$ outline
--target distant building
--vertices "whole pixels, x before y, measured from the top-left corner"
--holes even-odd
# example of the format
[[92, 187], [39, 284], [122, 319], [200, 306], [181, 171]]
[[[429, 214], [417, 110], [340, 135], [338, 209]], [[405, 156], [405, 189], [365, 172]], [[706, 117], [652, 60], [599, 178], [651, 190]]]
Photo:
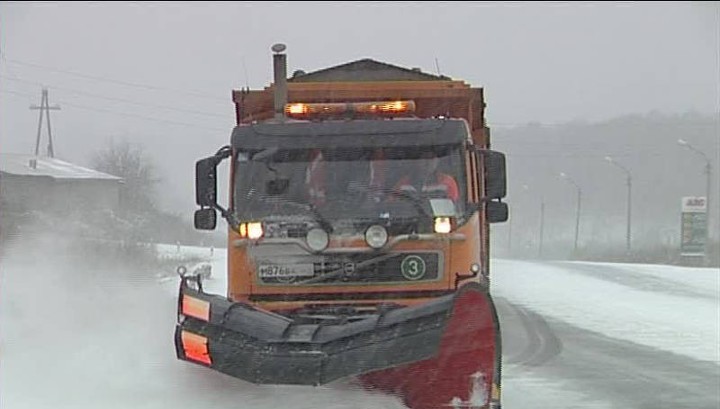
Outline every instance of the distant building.
[[118, 209], [121, 178], [83, 167], [54, 158], [20, 154], [0, 154], [0, 220], [7, 221], [8, 217], [19, 216], [34, 212], [40, 212], [60, 216], [68, 215], [73, 213], [107, 209], [114, 210]]

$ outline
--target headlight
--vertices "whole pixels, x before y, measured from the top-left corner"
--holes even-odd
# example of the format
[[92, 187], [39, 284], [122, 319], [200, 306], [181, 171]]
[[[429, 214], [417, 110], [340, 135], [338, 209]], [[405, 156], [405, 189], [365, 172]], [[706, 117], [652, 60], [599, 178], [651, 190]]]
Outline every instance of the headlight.
[[306, 241], [309, 247], [314, 251], [318, 252], [324, 250], [328, 245], [329, 241], [329, 237], [326, 231], [320, 228], [313, 228], [308, 232], [306, 237]]
[[377, 225], [373, 225], [368, 228], [365, 233], [365, 239], [368, 245], [373, 248], [378, 249], [382, 247], [386, 244], [388, 239], [388, 235], [387, 231], [383, 226]]
[[451, 221], [449, 217], [436, 217], [434, 220], [434, 231], [437, 233], [450, 233], [451, 229]]
[[251, 223], [247, 223], [247, 235], [249, 239], [258, 239], [262, 237], [263, 236], [263, 232], [262, 223], [258, 222], [249, 222]]

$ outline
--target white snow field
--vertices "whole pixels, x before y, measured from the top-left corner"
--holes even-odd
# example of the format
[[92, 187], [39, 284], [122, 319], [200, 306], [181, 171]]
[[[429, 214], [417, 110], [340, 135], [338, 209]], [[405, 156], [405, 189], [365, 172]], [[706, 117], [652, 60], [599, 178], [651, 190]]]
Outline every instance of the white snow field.
[[[19, 243], [5, 252], [0, 261], [0, 406], [4, 409], [167, 408], [237, 409], [372, 408], [397, 409], [404, 407], [396, 397], [365, 391], [351, 380], [320, 387], [257, 386], [176, 359], [173, 343], [178, 279], [173, 272], [177, 260], [190, 256], [212, 263], [212, 277], [205, 282], [206, 291], [225, 294], [226, 250], [193, 247], [159, 246], [159, 251], [169, 262], [164, 270], [148, 272], [132, 271], [105, 263], [88, 255], [74, 255], [61, 240], [45, 240], [35, 243]], [[546, 319], [565, 348], [554, 352], [549, 363], [529, 367], [509, 359], [504, 368], [503, 408], [585, 408], [644, 407], [636, 402], [628, 404], [623, 393], [608, 394], [573, 383], [584, 374], [562, 364], [562, 356], [575, 358], [573, 354], [574, 331], [589, 331], [590, 336], [617, 342], [630, 342], [642, 350], [667, 352], [692, 362], [701, 362], [719, 369], [720, 319], [719, 270], [643, 265], [492, 260], [493, 290], [499, 305], [514, 306]], [[518, 357], [512, 342], [524, 332], [504, 308], [499, 307], [506, 353]], [[637, 366], [638, 377], [646, 375], [645, 369]], [[600, 350], [592, 356], [603, 358]]]
[[545, 264], [512, 260], [492, 260], [494, 294], [531, 309], [547, 318], [554, 318], [582, 328], [601, 333], [609, 337], [625, 340], [696, 359], [720, 364], [720, 270], [711, 268], [692, 268], [669, 266], [569, 262]]

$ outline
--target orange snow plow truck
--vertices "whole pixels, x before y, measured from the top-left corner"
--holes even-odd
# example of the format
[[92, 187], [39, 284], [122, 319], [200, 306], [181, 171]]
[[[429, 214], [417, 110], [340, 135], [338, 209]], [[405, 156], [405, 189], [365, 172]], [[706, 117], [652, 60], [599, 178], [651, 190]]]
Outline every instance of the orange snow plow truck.
[[[228, 145], [196, 163], [196, 229], [214, 230], [218, 212], [229, 225], [227, 295], [204, 293], [201, 277], [185, 275], [181, 279], [175, 340], [177, 357], [256, 384], [320, 385], [353, 376], [363, 387], [399, 396], [410, 409], [471, 408], [500, 408], [501, 351], [499, 322], [489, 290], [489, 223], [507, 221], [505, 155], [489, 149], [489, 131], [485, 124], [483, 90], [456, 80], [366, 59], [311, 73], [297, 72], [287, 79], [285, 45], [273, 45], [274, 84], [260, 91], [233, 91], [237, 122]], [[217, 165], [229, 159], [229, 200], [225, 206], [217, 202]]]

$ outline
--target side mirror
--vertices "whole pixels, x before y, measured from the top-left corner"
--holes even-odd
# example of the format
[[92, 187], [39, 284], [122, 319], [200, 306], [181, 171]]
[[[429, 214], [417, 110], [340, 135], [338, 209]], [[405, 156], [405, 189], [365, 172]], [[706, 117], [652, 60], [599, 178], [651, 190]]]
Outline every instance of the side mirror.
[[504, 222], [508, 220], [509, 215], [509, 211], [508, 207], [506, 203], [494, 201], [486, 202], [486, 218], [489, 223], [495, 223]]
[[484, 167], [486, 177], [485, 184], [485, 197], [489, 199], [503, 199], [506, 195], [506, 166], [505, 155], [500, 152], [489, 150], [480, 150]]
[[[199, 206], [206, 207], [215, 207], [217, 204], [217, 169], [218, 159], [215, 157], [209, 157], [196, 162], [196, 202]], [[197, 212], [196, 214], [196, 221], [197, 219]]]
[[194, 216], [194, 225], [196, 229], [201, 230], [213, 230], [216, 228], [217, 220], [217, 214], [215, 208], [203, 208], [195, 211]]

